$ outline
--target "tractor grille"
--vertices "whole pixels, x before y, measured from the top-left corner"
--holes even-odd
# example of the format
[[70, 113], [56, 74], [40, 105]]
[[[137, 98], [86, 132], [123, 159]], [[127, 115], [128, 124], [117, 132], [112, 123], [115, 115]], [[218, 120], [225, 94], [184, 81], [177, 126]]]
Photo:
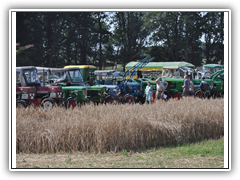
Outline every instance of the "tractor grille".
[[87, 93], [88, 96], [98, 96], [98, 90], [88, 90]]

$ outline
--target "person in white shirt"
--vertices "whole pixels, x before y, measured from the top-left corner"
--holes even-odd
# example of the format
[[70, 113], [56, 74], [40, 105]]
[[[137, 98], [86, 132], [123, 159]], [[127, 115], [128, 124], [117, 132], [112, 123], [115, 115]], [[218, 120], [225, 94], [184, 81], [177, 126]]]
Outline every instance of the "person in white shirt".
[[164, 91], [164, 86], [162, 82], [158, 79], [156, 81], [156, 99], [158, 100], [163, 99]]
[[165, 91], [168, 86], [168, 82], [163, 80], [162, 79], [161, 77], [157, 78], [161, 81], [159, 82], [162, 82], [164, 86], [164, 89]]

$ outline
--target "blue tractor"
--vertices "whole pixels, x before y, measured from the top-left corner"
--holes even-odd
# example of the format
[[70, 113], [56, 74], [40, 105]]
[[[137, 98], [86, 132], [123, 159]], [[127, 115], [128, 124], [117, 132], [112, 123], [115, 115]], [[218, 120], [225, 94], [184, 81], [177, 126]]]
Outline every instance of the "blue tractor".
[[123, 103], [123, 99], [122, 96], [120, 96], [121, 91], [118, 85], [120, 82], [121, 84], [123, 72], [121, 72], [113, 70], [96, 70], [95, 72], [94, 70], [95, 82], [95, 86], [102, 86], [106, 87], [106, 92], [107, 94], [105, 99], [105, 103], [114, 104], [119, 103]]
[[[147, 57], [145, 58], [135, 65], [127, 70], [123, 75], [123, 79], [121, 83], [118, 84], [119, 87], [121, 91], [120, 97], [121, 95], [124, 103], [130, 103], [128, 104], [137, 103], [143, 103], [145, 102], [145, 98], [143, 97], [144, 93], [144, 91], [143, 84], [136, 81], [132, 78], [138, 71], [154, 59], [154, 57], [148, 60], [147, 60], [148, 59]], [[129, 80], [125, 77], [130, 76]]]

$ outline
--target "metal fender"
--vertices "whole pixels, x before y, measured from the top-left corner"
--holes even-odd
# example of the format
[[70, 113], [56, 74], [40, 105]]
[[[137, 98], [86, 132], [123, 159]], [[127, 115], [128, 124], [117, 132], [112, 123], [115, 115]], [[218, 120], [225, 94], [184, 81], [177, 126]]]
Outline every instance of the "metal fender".
[[40, 101], [41, 104], [44, 99], [49, 97], [49, 95], [46, 95], [42, 97]]
[[[129, 92], [128, 94], [126, 94], [123, 96], [122, 96], [124, 100], [128, 95], [129, 97]], [[120, 95], [122, 95], [121, 93]]]

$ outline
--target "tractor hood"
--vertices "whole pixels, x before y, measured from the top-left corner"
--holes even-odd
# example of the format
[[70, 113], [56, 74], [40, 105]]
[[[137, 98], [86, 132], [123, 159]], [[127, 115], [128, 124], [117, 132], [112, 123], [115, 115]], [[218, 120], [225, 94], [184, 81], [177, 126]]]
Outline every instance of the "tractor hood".
[[100, 90], [104, 88], [105, 87], [99, 86], [83, 86], [86, 87], [88, 89], [99, 89]]
[[87, 88], [82, 86], [65, 86], [63, 87], [62, 88], [62, 89], [67, 90], [87, 90]]
[[127, 82], [126, 85], [129, 86], [138, 86], [139, 85], [140, 87], [141, 84], [137, 82]]
[[116, 85], [95, 85], [98, 86], [105, 87], [111, 89], [113, 89], [120, 88]]

